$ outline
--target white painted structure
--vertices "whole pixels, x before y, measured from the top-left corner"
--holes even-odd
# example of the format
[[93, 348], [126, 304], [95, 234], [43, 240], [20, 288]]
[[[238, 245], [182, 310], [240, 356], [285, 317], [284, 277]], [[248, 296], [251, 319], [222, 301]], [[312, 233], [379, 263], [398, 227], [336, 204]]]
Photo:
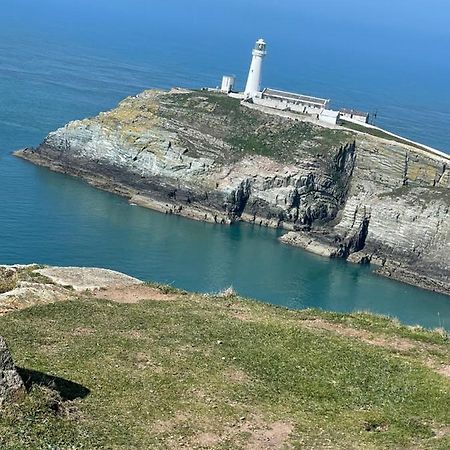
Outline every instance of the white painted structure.
[[328, 109], [324, 109], [319, 115], [319, 120], [325, 123], [336, 125], [340, 116], [340, 112], [338, 111]]
[[360, 122], [366, 124], [369, 122], [369, 114], [364, 112], [358, 111], [351, 109], [341, 109], [340, 112], [340, 118], [346, 120], [357, 122]]
[[295, 113], [309, 116], [314, 120], [319, 120], [326, 124], [336, 125], [339, 119], [349, 120], [348, 121], [367, 124], [369, 120], [369, 114], [351, 109], [342, 109], [339, 111], [334, 111], [329, 108], [330, 100], [326, 99], [279, 90], [266, 88], [262, 90], [261, 86], [263, 61], [267, 53], [266, 49], [267, 45], [263, 39], [259, 39], [256, 43], [252, 51], [252, 59], [244, 92], [234, 92], [235, 81], [235, 77], [227, 75], [223, 76], [220, 92], [248, 103], [287, 113]]
[[327, 106], [330, 100], [298, 94], [279, 90], [269, 89], [266, 88], [259, 94], [253, 97], [253, 103], [263, 106], [285, 111], [291, 111], [304, 114], [309, 114], [318, 116]]
[[235, 77], [233, 76], [229, 76], [225, 75], [227, 76], [223, 76], [222, 80], [221, 91], [224, 93], [228, 94], [233, 91], [235, 83]]
[[263, 60], [267, 53], [266, 48], [266, 44], [263, 39], [259, 39], [256, 43], [254, 48], [252, 52], [252, 60], [245, 89], [244, 93], [246, 98], [253, 98], [257, 93], [261, 92], [262, 66]]

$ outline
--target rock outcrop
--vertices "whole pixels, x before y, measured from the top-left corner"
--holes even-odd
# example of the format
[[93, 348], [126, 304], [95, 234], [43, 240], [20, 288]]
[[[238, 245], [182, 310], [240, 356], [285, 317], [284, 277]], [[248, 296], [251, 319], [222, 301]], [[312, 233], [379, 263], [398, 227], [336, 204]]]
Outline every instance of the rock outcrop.
[[15, 367], [11, 354], [4, 339], [0, 335], [0, 408], [7, 403], [14, 402], [22, 398], [25, 393], [25, 387], [23, 382]]
[[38, 269], [34, 272], [49, 279], [53, 283], [60, 286], [70, 286], [74, 291], [81, 292], [87, 290], [93, 290], [104, 289], [112, 287], [116, 288], [125, 287], [142, 284], [142, 281], [128, 275], [115, 271], [107, 269], [83, 267], [47, 267]]
[[[126, 99], [115, 109], [93, 118], [73, 122], [50, 134], [38, 148], [16, 152], [19, 156], [54, 170], [81, 177], [97, 187], [128, 197], [132, 202], [168, 213], [220, 223], [230, 223], [241, 220], [257, 224], [282, 228], [290, 231], [282, 240], [328, 256], [346, 258], [355, 262], [374, 263], [383, 267], [383, 274], [444, 292], [450, 292], [450, 158], [389, 138], [370, 135], [341, 127], [325, 126], [306, 118], [285, 113], [272, 114], [241, 105], [239, 101], [216, 93], [178, 90], [169, 92], [151, 91]], [[411, 274], [421, 278], [416, 283]]]
[[110, 288], [113, 289], [130, 288], [142, 285], [142, 281], [122, 273], [107, 269], [86, 267], [54, 267], [40, 266], [36, 264], [28, 265], [0, 265], [0, 286], [4, 288], [0, 295], [0, 316], [18, 310], [24, 309], [37, 304], [45, 304], [64, 301], [76, 298], [88, 291], [96, 291]]

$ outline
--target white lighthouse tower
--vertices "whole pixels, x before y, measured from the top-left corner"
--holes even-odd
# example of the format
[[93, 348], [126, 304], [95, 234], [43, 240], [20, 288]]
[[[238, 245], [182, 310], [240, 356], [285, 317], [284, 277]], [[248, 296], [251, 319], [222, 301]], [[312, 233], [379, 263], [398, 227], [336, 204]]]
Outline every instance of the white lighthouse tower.
[[263, 60], [267, 53], [266, 50], [266, 43], [263, 39], [259, 39], [256, 43], [254, 48], [251, 55], [253, 55], [248, 77], [246, 86], [244, 94], [246, 98], [251, 98], [256, 94], [261, 91], [262, 66]]

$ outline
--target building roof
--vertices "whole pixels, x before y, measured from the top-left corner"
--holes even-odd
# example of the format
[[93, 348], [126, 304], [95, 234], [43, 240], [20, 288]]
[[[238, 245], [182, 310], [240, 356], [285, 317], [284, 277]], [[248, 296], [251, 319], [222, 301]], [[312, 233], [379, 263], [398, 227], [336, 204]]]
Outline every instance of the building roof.
[[351, 109], [342, 108], [340, 111], [343, 114], [354, 115], [363, 117], [367, 117], [369, 115], [367, 112], [363, 112]]
[[339, 111], [324, 109], [320, 114], [321, 116], [333, 118], [337, 119], [340, 113]]
[[303, 103], [313, 104], [321, 107], [325, 107], [329, 102], [329, 100], [315, 97], [309, 96], [278, 90], [267, 88], [263, 90], [262, 94], [266, 96], [293, 101], [297, 101]]

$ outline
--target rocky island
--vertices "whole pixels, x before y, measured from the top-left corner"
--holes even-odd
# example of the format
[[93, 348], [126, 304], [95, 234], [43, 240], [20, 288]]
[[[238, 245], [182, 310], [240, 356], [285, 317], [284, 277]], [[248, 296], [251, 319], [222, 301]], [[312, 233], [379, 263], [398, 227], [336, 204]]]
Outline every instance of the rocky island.
[[299, 114], [275, 112], [213, 92], [178, 90], [168, 92], [151, 90], [123, 100], [116, 108], [92, 118], [72, 122], [48, 135], [40, 146], [16, 151], [17, 156], [56, 171], [80, 177], [95, 186], [128, 198], [131, 202], [167, 213], [224, 224], [242, 221], [286, 229], [282, 241], [328, 257], [344, 258], [354, 262], [376, 264], [380, 274], [450, 295], [450, 157], [382, 133], [367, 133], [350, 126], [325, 125]]

